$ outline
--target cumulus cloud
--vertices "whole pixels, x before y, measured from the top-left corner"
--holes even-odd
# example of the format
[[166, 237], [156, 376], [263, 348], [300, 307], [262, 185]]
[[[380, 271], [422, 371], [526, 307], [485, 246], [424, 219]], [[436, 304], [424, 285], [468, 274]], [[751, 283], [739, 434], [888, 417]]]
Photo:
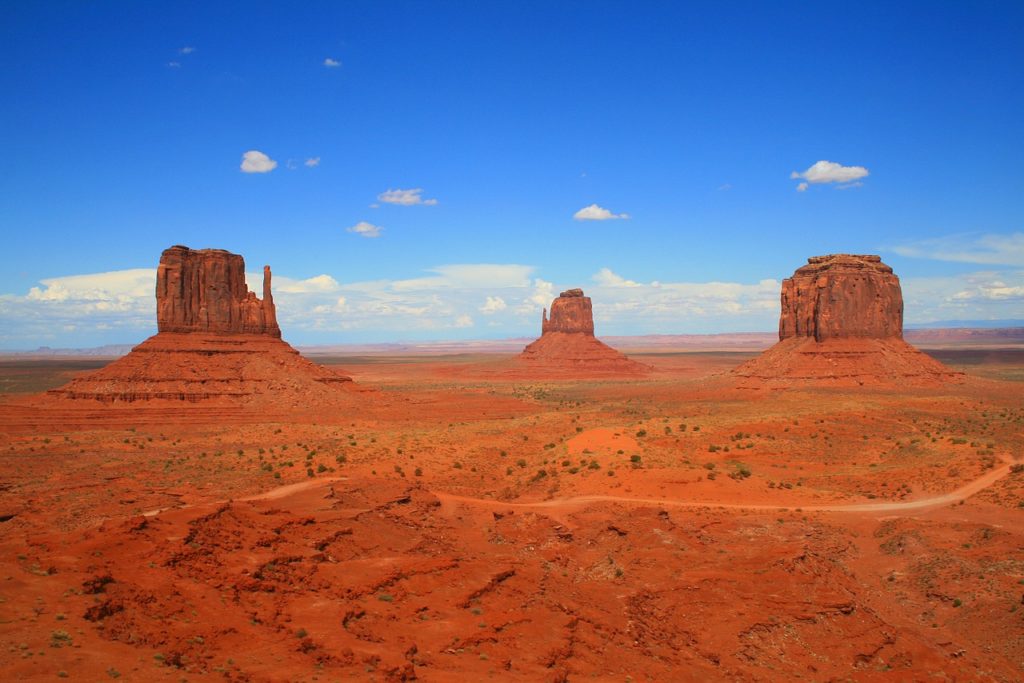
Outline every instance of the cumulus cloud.
[[944, 261], [980, 264], [1024, 266], [1024, 231], [1004, 234], [978, 234], [974, 233], [953, 235], [909, 242], [893, 247], [892, 251], [902, 256]]
[[435, 205], [438, 203], [437, 199], [431, 198], [423, 198], [422, 194], [424, 190], [420, 188], [412, 189], [389, 189], [377, 196], [377, 198], [380, 202], [405, 206], [420, 205]]
[[860, 166], [844, 166], [838, 163], [825, 160], [820, 160], [803, 172], [792, 172], [789, 178], [804, 180], [796, 188], [798, 192], [805, 192], [811, 184], [830, 184], [835, 183], [842, 189], [861, 185], [857, 181], [868, 176], [869, 172], [867, 168]]
[[278, 164], [264, 153], [256, 150], [251, 150], [246, 152], [242, 156], [242, 161], [240, 167], [241, 171], [245, 173], [267, 173], [275, 169]]
[[463, 314], [456, 318], [453, 326], [456, 328], [468, 328], [474, 326], [474, 322], [471, 316]]
[[637, 282], [625, 279], [607, 268], [602, 268], [592, 277], [593, 281], [599, 285], [613, 287], [635, 287], [640, 285]]
[[305, 166], [311, 168], [319, 166], [321, 158], [319, 156], [313, 157], [308, 158], [303, 162]]
[[491, 315], [507, 309], [507, 304], [503, 298], [498, 296], [487, 296], [484, 305], [478, 309], [485, 315]]
[[598, 221], [620, 219], [630, 219], [629, 214], [624, 213], [616, 214], [596, 204], [592, 204], [577, 211], [573, 216], [574, 220], [581, 221], [586, 221], [591, 220]]
[[341, 62], [332, 58], [328, 57], [323, 60], [323, 66], [330, 68], [337, 68], [341, 66]]
[[354, 233], [367, 238], [375, 238], [380, 236], [383, 230], [382, 226], [375, 225], [366, 221], [362, 221], [351, 227], [347, 228], [348, 232]]
[[[326, 273], [309, 278], [300, 280], [275, 275], [273, 281], [273, 292], [278, 293], [288, 293], [292, 294], [337, 292], [340, 288], [340, 283], [334, 278]], [[247, 273], [246, 278], [249, 288], [253, 291], [262, 292], [262, 273]]]

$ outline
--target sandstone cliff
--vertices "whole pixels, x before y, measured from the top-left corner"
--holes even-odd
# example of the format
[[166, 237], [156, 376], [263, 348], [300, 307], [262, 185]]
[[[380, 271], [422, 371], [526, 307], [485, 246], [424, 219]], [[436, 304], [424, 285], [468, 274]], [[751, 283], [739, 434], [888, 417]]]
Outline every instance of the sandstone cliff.
[[961, 381], [963, 377], [905, 342], [902, 337], [903, 301], [899, 279], [878, 256], [838, 254], [808, 258], [808, 263], [782, 282], [779, 342], [756, 358], [733, 370], [741, 386], [751, 388], [830, 384], [840, 386], [873, 385], [934, 385], [952, 381]]
[[306, 359], [282, 339], [271, 291], [271, 269], [265, 266], [262, 301], [246, 288], [243, 257], [218, 249], [192, 250], [181, 245], [164, 250], [159, 264], [156, 289], [158, 333], [137, 346], [129, 354], [96, 371], [77, 378], [49, 394], [64, 399], [89, 399], [105, 403], [129, 403], [139, 401], [160, 401], [258, 403], [284, 409], [337, 402], [341, 397], [337, 388], [351, 382], [350, 378]]
[[811, 337], [820, 342], [827, 339], [868, 338], [886, 339], [902, 337], [903, 303], [899, 280], [892, 268], [881, 262], [880, 256], [839, 254], [808, 258], [808, 264], [798, 269], [791, 278], [785, 279], [782, 284], [779, 334], [780, 340], [792, 337]]
[[245, 280], [245, 265], [242, 256], [218, 249], [193, 250], [179, 245], [163, 251], [158, 268], [156, 293], [158, 332], [196, 332], [257, 334], [281, 337], [271, 290], [271, 273], [269, 265], [264, 267], [263, 300], [248, 290]]

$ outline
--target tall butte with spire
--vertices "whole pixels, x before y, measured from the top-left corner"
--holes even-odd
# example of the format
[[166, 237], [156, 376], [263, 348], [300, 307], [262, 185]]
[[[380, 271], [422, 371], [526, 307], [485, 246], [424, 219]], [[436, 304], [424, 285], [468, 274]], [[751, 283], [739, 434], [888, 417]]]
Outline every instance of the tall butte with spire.
[[853, 385], [897, 383], [936, 384], [962, 378], [962, 374], [953, 371], [903, 340], [903, 301], [899, 279], [877, 255], [834, 254], [814, 257], [782, 283], [779, 342], [754, 359], [736, 368], [732, 373], [741, 379], [740, 386], [791, 385], [803, 383]]
[[542, 336], [526, 347], [518, 357], [520, 364], [544, 374], [575, 375], [589, 376], [598, 375], [640, 375], [650, 370], [647, 366], [629, 359], [623, 354], [595, 338], [591, 298], [584, 296], [582, 289], [569, 289], [552, 301], [549, 318], [547, 308], [542, 313]]
[[313, 404], [331, 400], [331, 391], [324, 388], [351, 383], [351, 379], [306, 359], [282, 339], [272, 295], [270, 266], [263, 267], [263, 298], [248, 290], [245, 280], [245, 265], [242, 256], [218, 249], [193, 250], [179, 244], [163, 251], [157, 271], [156, 304], [158, 333], [134, 348], [128, 355], [94, 372], [76, 379], [49, 394], [68, 399], [125, 402], [162, 399], [194, 402], [221, 399], [249, 401], [263, 399], [283, 407]]

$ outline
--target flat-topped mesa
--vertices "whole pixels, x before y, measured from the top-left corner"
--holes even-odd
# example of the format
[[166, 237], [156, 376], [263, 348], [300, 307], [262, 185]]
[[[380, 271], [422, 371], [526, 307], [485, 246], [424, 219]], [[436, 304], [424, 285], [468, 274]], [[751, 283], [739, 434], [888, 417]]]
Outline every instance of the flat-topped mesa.
[[591, 297], [585, 297], [582, 289], [576, 288], [562, 292], [551, 304], [551, 314], [549, 319], [546, 308], [542, 315], [542, 336], [553, 332], [578, 333], [594, 336], [594, 324]]
[[271, 272], [269, 266], [264, 267], [263, 300], [248, 290], [245, 280], [245, 264], [242, 256], [218, 249], [194, 250], [178, 245], [165, 250], [162, 254], [158, 268], [156, 290], [158, 331], [179, 333], [196, 332], [224, 334], [253, 334], [281, 338], [271, 291]]
[[869, 338], [884, 339], [902, 339], [903, 300], [899, 280], [891, 268], [876, 255], [833, 254], [808, 258], [808, 264], [796, 270], [793, 276], [782, 282], [779, 340], [795, 337], [810, 337], [820, 342], [829, 339]]
[[808, 263], [782, 282], [779, 342], [756, 357], [734, 369], [731, 374], [739, 379], [737, 386], [756, 389], [798, 386], [933, 386], [963, 381], [963, 374], [952, 371], [902, 339], [903, 301], [898, 277], [878, 256], [837, 254], [809, 258]]

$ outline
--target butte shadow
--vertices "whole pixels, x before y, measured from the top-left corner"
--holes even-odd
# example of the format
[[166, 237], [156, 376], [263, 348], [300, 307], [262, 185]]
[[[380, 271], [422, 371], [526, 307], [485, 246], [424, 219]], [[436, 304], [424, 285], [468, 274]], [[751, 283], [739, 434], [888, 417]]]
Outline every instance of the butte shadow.
[[891, 268], [874, 255], [833, 254], [808, 258], [808, 263], [782, 282], [779, 342], [755, 358], [734, 369], [732, 373], [741, 388], [767, 388], [795, 386], [937, 386], [952, 382], [962, 382], [964, 377], [907, 343], [903, 338], [903, 301], [899, 280]]
[[527, 346], [516, 359], [516, 368], [524, 374], [564, 378], [581, 377], [638, 377], [644, 375], [652, 369], [629, 358], [595, 338], [591, 298], [584, 296], [582, 289], [569, 289], [551, 302], [550, 319], [546, 308], [542, 315], [542, 336]]
[[305, 359], [281, 337], [271, 290], [271, 270], [265, 266], [262, 300], [247, 289], [243, 256], [217, 249], [193, 250], [183, 246], [173, 246], [162, 253], [157, 273], [156, 290], [158, 333], [134, 348], [129, 354], [94, 372], [75, 379], [63, 387], [48, 392], [51, 397], [73, 401], [96, 401], [104, 403], [127, 403], [147, 401], [262, 403], [281, 407], [328, 404], [344, 395], [353, 384], [350, 378]]

